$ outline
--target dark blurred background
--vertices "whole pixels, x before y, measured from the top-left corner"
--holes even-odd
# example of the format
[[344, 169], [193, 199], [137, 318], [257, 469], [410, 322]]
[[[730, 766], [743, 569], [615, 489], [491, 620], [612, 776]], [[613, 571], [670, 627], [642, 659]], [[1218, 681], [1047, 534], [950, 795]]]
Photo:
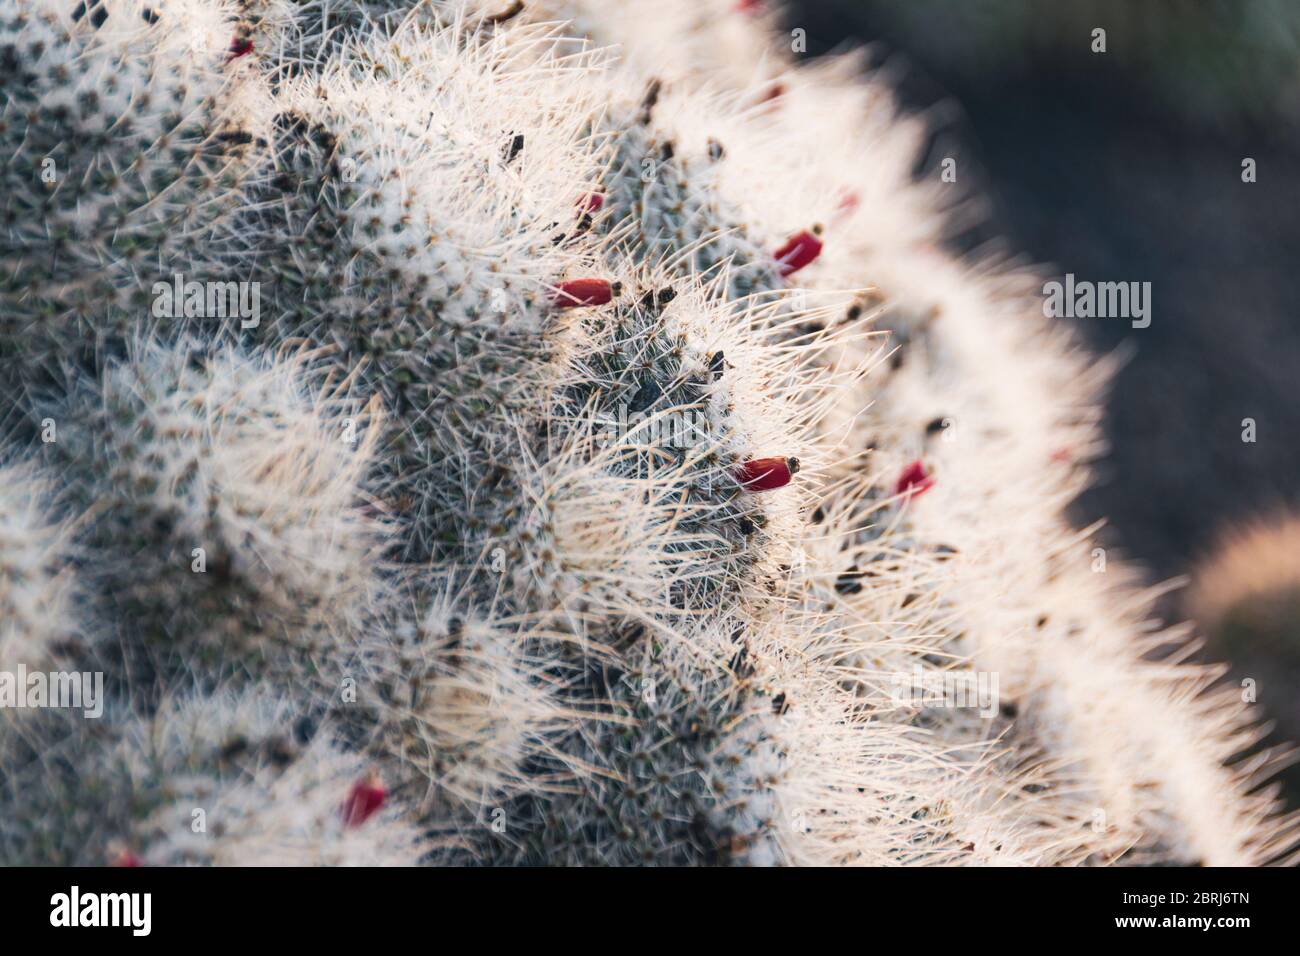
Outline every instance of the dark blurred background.
[[[1078, 319], [1077, 329], [1099, 353], [1121, 349], [1128, 357], [1107, 401], [1106, 430], [1112, 453], [1099, 465], [1099, 482], [1075, 506], [1079, 523], [1109, 517], [1103, 541], [1148, 568], [1154, 581], [1194, 572], [1214, 554], [1220, 536], [1256, 516], [1269, 516], [1300, 499], [1300, 101], [1300, 0], [805, 0], [787, 5], [787, 26], [806, 29], [809, 55], [868, 42], [872, 61], [896, 86], [904, 105], [935, 118], [934, 142], [917, 172], [936, 175], [942, 157], [958, 156], [959, 181], [988, 201], [987, 219], [951, 241], [965, 250], [999, 237], [1009, 250], [1079, 279], [1152, 282], [1151, 326], [1138, 330], [1122, 319]], [[1259, 701], [1284, 738], [1300, 740], [1300, 626], [1266, 614], [1268, 634], [1242, 636], [1239, 613], [1232, 629], [1215, 618], [1202, 621], [1214, 657], [1234, 660], [1233, 680], [1249, 675], [1258, 682]], [[1300, 802], [1300, 772], [1286, 777], [1293, 804]], [[1255, 159], [1256, 182], [1242, 182], [1242, 160]], [[1242, 442], [1244, 418], [1255, 419], [1258, 440]], [[1161, 610], [1178, 617], [1188, 610], [1176, 595]], [[1106, 53], [1092, 52], [1095, 28], [1105, 29]], [[1300, 582], [1300, 553], [1288, 556]]]

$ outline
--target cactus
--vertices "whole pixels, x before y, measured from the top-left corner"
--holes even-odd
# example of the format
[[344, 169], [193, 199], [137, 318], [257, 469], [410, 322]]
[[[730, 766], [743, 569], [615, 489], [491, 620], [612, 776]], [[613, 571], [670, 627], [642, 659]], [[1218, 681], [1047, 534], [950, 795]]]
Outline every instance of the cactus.
[[6, 666], [43, 667], [61, 654], [80, 629], [75, 615], [69, 529], [50, 518], [49, 482], [43, 482], [30, 466], [11, 466], [0, 468], [0, 541], [0, 656]]
[[169, 698], [146, 715], [123, 711], [103, 716], [103, 723], [58, 715], [9, 744], [5, 797], [25, 808], [0, 837], [7, 858], [65, 865], [413, 865], [427, 850], [416, 827], [378, 799], [356, 808], [357, 789], [372, 786], [364, 757], [341, 751], [311, 719], [295, 713], [292, 703], [252, 688], [243, 692], [187, 693]]
[[[937, 248], [949, 203], [910, 174], [920, 131], [851, 57], [794, 69], [771, 44], [767, 19], [728, 5], [429, 2], [262, 3], [20, 0], [4, 27], [6, 184], [0, 343], [11, 402], [0, 552], [1, 668], [58, 650], [66, 666], [105, 671], [110, 702], [101, 720], [55, 709], [0, 723], [0, 850], [22, 862], [884, 864], [1189, 862], [1260, 863], [1284, 858], [1296, 835], [1254, 773], [1231, 765], [1253, 734], [1247, 711], [1207, 688], [1209, 671], [1145, 654], [1157, 642], [1140, 620], [1146, 599], [1119, 567], [1095, 576], [1061, 508], [1085, 480], [1101, 374], [1035, 312], [1027, 274], [995, 262], [959, 263]], [[929, 706], [908, 688], [975, 685], [993, 675], [1001, 685], [977, 707]], [[157, 76], [183, 59], [184, 91]], [[123, 66], [105, 96], [105, 63]]]
[[122, 339], [148, 308], [149, 296], [139, 277], [163, 264], [181, 268], [203, 223], [219, 217], [232, 198], [245, 139], [228, 124], [217, 101], [226, 82], [221, 69], [227, 38], [227, 16], [219, 4], [183, 2], [164, 18], [141, 3], [113, 11], [108, 4], [20, 4], [5, 13], [2, 48], [7, 79], [0, 142], [6, 156], [3, 265], [4, 316], [0, 320], [0, 351], [5, 372], [0, 388], [11, 400], [49, 375], [52, 366], [91, 363], [96, 349]]
[[97, 645], [126, 651], [138, 681], [144, 673], [171, 669], [193, 674], [200, 665], [211, 668], [214, 681], [226, 665], [286, 666], [309, 678], [318, 658], [359, 629], [385, 583], [382, 567], [391, 522], [365, 498], [359, 483], [367, 468], [376, 428], [366, 409], [346, 395], [346, 384], [319, 383], [315, 389], [303, 381], [303, 357], [250, 358], [235, 350], [212, 353], [186, 339], [171, 346], [141, 345], [124, 361], [111, 363], [93, 387], [78, 386], [52, 415], [64, 424], [61, 440], [51, 444], [51, 468], [67, 476], [69, 489], [83, 510], [83, 577], [96, 595]]

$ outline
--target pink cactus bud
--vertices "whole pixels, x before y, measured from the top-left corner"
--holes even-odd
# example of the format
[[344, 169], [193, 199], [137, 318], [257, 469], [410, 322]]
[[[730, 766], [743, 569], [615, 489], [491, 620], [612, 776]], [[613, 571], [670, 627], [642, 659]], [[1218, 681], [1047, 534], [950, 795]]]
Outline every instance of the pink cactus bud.
[[108, 852], [109, 866], [117, 868], [137, 868], [143, 866], [142, 860], [121, 841], [114, 840], [108, 844]]
[[254, 47], [253, 41], [248, 38], [236, 38], [231, 44], [226, 62], [228, 63], [253, 51]]
[[734, 9], [737, 12], [749, 14], [757, 14], [762, 12], [764, 8], [763, 0], [737, 0]]
[[602, 208], [605, 200], [604, 194], [597, 192], [592, 192], [585, 195], [579, 199], [578, 205], [580, 212], [589, 214], [594, 213]]
[[608, 303], [618, 291], [618, 283], [612, 284], [607, 280], [595, 278], [583, 278], [564, 281], [558, 285], [554, 303], [557, 308], [568, 308], [578, 306], [600, 305]]
[[771, 457], [748, 460], [740, 465], [736, 473], [737, 480], [749, 491], [754, 492], [774, 489], [786, 486], [801, 467], [798, 458]]
[[814, 226], [812, 231], [804, 230], [796, 234], [777, 250], [774, 256], [779, 264], [779, 271], [782, 276], [788, 276], [798, 271], [817, 259], [823, 249], [823, 243], [818, 237], [821, 231], [821, 226]]
[[859, 206], [861, 202], [859, 194], [855, 191], [849, 190], [845, 190], [837, 204], [834, 219], [838, 221], [842, 220], [853, 214]]
[[933, 474], [927, 472], [922, 461], [918, 459], [908, 464], [903, 470], [896, 483], [895, 494], [900, 495], [906, 494], [909, 498], [918, 496], [931, 488], [936, 483]]
[[348, 827], [356, 827], [361, 825], [383, 807], [386, 799], [386, 791], [380, 778], [375, 774], [371, 774], [354, 784], [341, 810], [344, 825]]

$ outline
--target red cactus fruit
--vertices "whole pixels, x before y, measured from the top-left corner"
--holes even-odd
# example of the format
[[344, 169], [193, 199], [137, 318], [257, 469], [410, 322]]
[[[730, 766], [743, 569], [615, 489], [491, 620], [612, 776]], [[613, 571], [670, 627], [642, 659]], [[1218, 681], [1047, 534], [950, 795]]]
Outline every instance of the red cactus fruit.
[[593, 214], [602, 208], [605, 200], [604, 194], [596, 192], [586, 194], [580, 198], [577, 204], [581, 213]]
[[581, 278], [562, 282], [558, 285], [554, 305], [559, 308], [567, 308], [579, 306], [600, 305], [608, 303], [618, 291], [617, 286], [604, 279], [590, 278]]
[[918, 496], [928, 490], [934, 485], [936, 480], [932, 474], [927, 472], [922, 461], [918, 459], [908, 464], [903, 470], [896, 483], [895, 494], [900, 495], [906, 494], [909, 498]]
[[346, 800], [341, 809], [344, 825], [348, 827], [356, 827], [361, 825], [383, 807], [386, 799], [386, 791], [380, 778], [373, 773], [354, 784]]
[[820, 254], [824, 245], [818, 236], [821, 230], [819, 226], [814, 226], [812, 231], [803, 230], [792, 237], [774, 253], [774, 258], [778, 261], [779, 271], [782, 276], [791, 275], [813, 262]]
[[143, 861], [121, 841], [113, 840], [108, 844], [107, 852], [109, 866], [117, 868], [137, 868], [143, 866]]
[[771, 457], [748, 460], [740, 465], [736, 473], [737, 480], [749, 491], [754, 492], [775, 489], [785, 486], [800, 469], [800, 464], [798, 458]]
[[254, 44], [251, 38], [237, 38], [232, 41], [226, 62], [230, 62], [253, 51]]

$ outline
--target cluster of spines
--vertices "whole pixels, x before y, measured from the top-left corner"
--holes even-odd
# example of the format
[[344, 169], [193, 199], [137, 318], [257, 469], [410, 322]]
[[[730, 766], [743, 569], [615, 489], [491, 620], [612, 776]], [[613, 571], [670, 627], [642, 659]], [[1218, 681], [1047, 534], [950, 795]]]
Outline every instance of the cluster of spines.
[[45, 480], [29, 465], [6, 465], [0, 468], [0, 567], [0, 660], [7, 666], [19, 664], [34, 669], [45, 666], [56, 660], [69, 641], [76, 637], [79, 629], [73, 608], [75, 577], [70, 565], [73, 555], [70, 528], [54, 515], [50, 480]]
[[62, 475], [78, 525], [79, 577], [86, 582], [106, 633], [83, 636], [125, 648], [140, 647], [184, 667], [203, 657], [263, 656], [268, 646], [316, 651], [353, 633], [378, 597], [389, 519], [366, 500], [362, 480], [368, 470], [375, 428], [365, 407], [335, 385], [319, 381], [312, 387], [308, 357], [249, 356], [234, 348], [211, 349], [189, 339], [170, 345], [150, 341], [133, 346], [128, 357], [108, 364], [99, 382], [79, 381], [64, 399], [48, 406], [57, 437], [43, 446], [49, 471]]
[[44, 379], [53, 363], [92, 362], [98, 349], [120, 344], [151, 304], [141, 273], [181, 264], [194, 251], [193, 238], [233, 204], [246, 140], [228, 127], [216, 104], [220, 92], [223, 19], [219, 6], [196, 2], [179, 3], [164, 18], [139, 2], [72, 4], [32, 0], [19, 4], [1, 23], [0, 51], [8, 78], [0, 128], [0, 148], [6, 154], [0, 280], [0, 351], [6, 371], [0, 384], [11, 400]]
[[385, 787], [361, 755], [345, 752], [332, 739], [332, 731], [267, 688], [183, 693], [169, 697], [150, 713], [135, 713], [114, 705], [97, 721], [57, 711], [42, 713], [22, 727], [22, 734], [0, 735], [6, 770], [0, 791], [9, 819], [0, 836], [0, 849], [6, 862], [52, 865], [128, 866], [245, 865], [414, 865], [428, 850], [420, 829], [387, 802]]

